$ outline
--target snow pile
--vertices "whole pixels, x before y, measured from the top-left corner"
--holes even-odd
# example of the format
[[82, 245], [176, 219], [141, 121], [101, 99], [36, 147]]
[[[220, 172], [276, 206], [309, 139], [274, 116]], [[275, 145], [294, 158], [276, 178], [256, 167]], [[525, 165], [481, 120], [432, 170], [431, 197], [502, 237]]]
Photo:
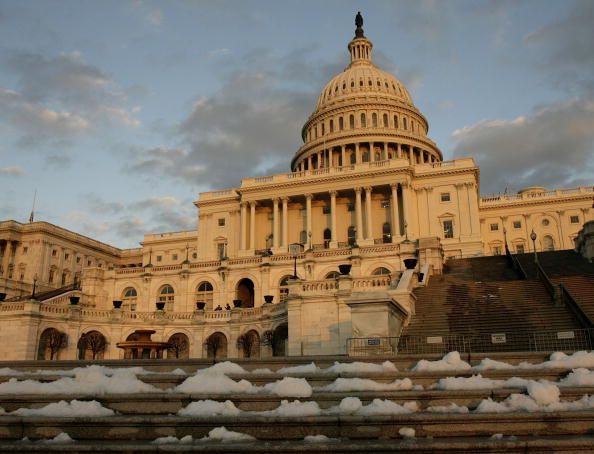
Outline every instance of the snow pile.
[[20, 381], [12, 377], [8, 382], [0, 383], [0, 394], [65, 394], [102, 395], [109, 393], [126, 393], [159, 392], [160, 390], [139, 380], [136, 376], [134, 368], [124, 369], [111, 369], [95, 365], [84, 368], [74, 369], [74, 377], [64, 377], [51, 382], [41, 382], [34, 380], [24, 380]]
[[177, 437], [171, 436], [161, 437], [156, 439], [151, 442], [153, 444], [188, 444], [193, 442], [194, 441], [191, 435], [187, 435], [179, 439]]
[[406, 414], [414, 412], [418, 410], [418, 406], [416, 402], [407, 402], [402, 405], [400, 405], [389, 400], [375, 399], [368, 405], [363, 405], [360, 399], [356, 397], [347, 397], [342, 400], [340, 404], [327, 410], [329, 414], [352, 415], [368, 416], [375, 415], [383, 415]]
[[415, 430], [412, 428], [407, 427], [403, 427], [399, 429], [398, 433], [404, 438], [414, 438], [415, 436]]
[[200, 441], [219, 441], [223, 442], [244, 441], [252, 441], [257, 439], [252, 436], [245, 434], [237, 432], [230, 431], [223, 427], [213, 428], [209, 433], [208, 436], [202, 438]]
[[318, 435], [308, 435], [304, 437], [304, 441], [307, 443], [320, 443], [327, 442], [336, 441], [336, 439], [327, 437], [327, 436], [320, 434]]
[[19, 376], [24, 375], [24, 373], [20, 371], [16, 371], [16, 370], [10, 368], [4, 367], [5, 368], [0, 368], [0, 376]]
[[380, 383], [370, 379], [352, 378], [337, 378], [334, 382], [318, 389], [323, 392], [339, 392], [362, 391], [386, 391], [407, 390], [411, 390], [413, 386], [412, 382], [408, 377], [400, 380], [397, 379], [390, 383]]
[[320, 367], [316, 366], [314, 362], [307, 365], [294, 366], [290, 367], [285, 367], [278, 370], [277, 373], [282, 374], [314, 374], [320, 372]]
[[20, 416], [37, 416], [60, 417], [94, 417], [111, 416], [115, 414], [113, 410], [103, 407], [98, 401], [82, 401], [74, 400], [70, 402], [62, 401], [55, 403], [51, 403], [44, 407], [40, 408], [21, 408], [14, 411], [10, 414]]
[[276, 373], [269, 368], [259, 368], [251, 371], [252, 374], [273, 374]]
[[62, 432], [51, 439], [45, 439], [39, 440], [40, 443], [57, 444], [62, 444], [73, 443], [76, 441], [70, 437], [67, 433]]
[[282, 400], [280, 406], [273, 410], [254, 412], [256, 414], [264, 416], [293, 417], [319, 416], [322, 412], [316, 401], [301, 402], [297, 400], [290, 402], [286, 400]]
[[450, 405], [444, 406], [432, 406], [427, 408], [427, 411], [433, 413], [453, 413], [464, 414], [469, 413], [469, 409], [465, 406], [460, 406], [452, 402]]
[[335, 362], [333, 366], [332, 366], [321, 371], [327, 373], [339, 374], [348, 373], [354, 374], [365, 373], [376, 373], [397, 372], [398, 370], [392, 362], [386, 361], [381, 364], [367, 363], [355, 361], [351, 363], [343, 363]]
[[543, 406], [559, 402], [560, 392], [559, 388], [555, 384], [542, 380], [540, 381], [530, 381], [527, 386], [527, 391], [529, 395], [538, 405]]
[[310, 397], [314, 391], [305, 378], [284, 377], [283, 379], [275, 382], [266, 384], [262, 389], [264, 392], [277, 395], [283, 397]]
[[225, 362], [218, 363], [205, 369], [198, 370], [197, 372], [206, 373], [216, 374], [220, 375], [237, 374], [248, 374], [248, 371], [239, 365], [230, 361], [223, 361]]
[[491, 370], [506, 370], [518, 368], [519, 367], [508, 363], [494, 360], [488, 358], [484, 358], [478, 365], [473, 367], [474, 370], [484, 370], [482, 371]]
[[231, 373], [235, 374], [248, 373], [240, 366], [231, 362], [226, 361], [205, 369], [197, 370], [196, 373], [174, 388], [174, 391], [185, 393], [214, 394], [257, 393], [257, 387], [253, 386], [249, 381], [241, 379], [238, 383], [224, 374]]
[[419, 360], [417, 364], [411, 369], [412, 371], [423, 372], [439, 371], [460, 370], [466, 370], [471, 369], [471, 365], [461, 359], [459, 352], [453, 351], [447, 354], [440, 360], [435, 361], [423, 360]]
[[225, 402], [221, 402], [210, 400], [199, 400], [201, 401], [192, 402], [186, 407], [179, 410], [177, 414], [181, 416], [201, 416], [199, 417], [208, 416], [208, 417], [215, 416], [238, 416], [241, 412], [231, 401], [227, 400]]
[[528, 384], [531, 380], [515, 377], [505, 380], [485, 378], [480, 374], [469, 377], [451, 377], [441, 378], [431, 386], [432, 389], [449, 390], [460, 390], [506, 388], [526, 388]]
[[582, 368], [576, 368], [559, 382], [559, 386], [594, 386], [594, 372], [588, 369]]
[[184, 370], [180, 368], [177, 368], [172, 371], [171, 372], [172, 375], [185, 375], [187, 374]]
[[556, 368], [565, 368], [569, 369], [580, 368], [594, 368], [594, 352], [583, 351], [579, 351], [569, 355], [562, 352], [556, 352], [551, 354], [549, 361], [547, 361], [535, 366], [535, 367]]

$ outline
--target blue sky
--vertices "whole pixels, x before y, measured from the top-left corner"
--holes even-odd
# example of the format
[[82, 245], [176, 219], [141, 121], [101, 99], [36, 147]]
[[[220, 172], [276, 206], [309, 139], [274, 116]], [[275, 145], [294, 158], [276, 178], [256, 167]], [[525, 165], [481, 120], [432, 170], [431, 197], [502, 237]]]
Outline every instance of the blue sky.
[[0, 219], [27, 220], [37, 187], [37, 217], [120, 247], [135, 247], [144, 233], [196, 228], [196, 210], [192, 203], [200, 191], [237, 185], [242, 177], [288, 170], [290, 159], [300, 144], [300, 130], [325, 83], [348, 64], [347, 44], [354, 34], [354, 16], [359, 9], [363, 13], [365, 34], [374, 44], [374, 62], [402, 79], [431, 125], [429, 133], [448, 159], [473, 155], [481, 168], [481, 193], [512, 191], [531, 184], [562, 188], [594, 183], [594, 2], [588, 0], [412, 1], [166, 1], [0, 0]]

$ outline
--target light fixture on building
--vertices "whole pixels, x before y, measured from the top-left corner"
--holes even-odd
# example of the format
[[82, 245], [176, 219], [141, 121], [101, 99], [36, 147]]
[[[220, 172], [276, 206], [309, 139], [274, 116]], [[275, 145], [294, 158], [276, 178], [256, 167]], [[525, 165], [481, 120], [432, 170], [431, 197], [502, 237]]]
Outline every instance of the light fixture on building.
[[303, 252], [304, 246], [302, 243], [293, 243], [289, 245], [289, 252], [293, 258], [294, 260], [294, 268], [293, 279], [298, 279], [297, 272], [297, 258], [299, 254]]

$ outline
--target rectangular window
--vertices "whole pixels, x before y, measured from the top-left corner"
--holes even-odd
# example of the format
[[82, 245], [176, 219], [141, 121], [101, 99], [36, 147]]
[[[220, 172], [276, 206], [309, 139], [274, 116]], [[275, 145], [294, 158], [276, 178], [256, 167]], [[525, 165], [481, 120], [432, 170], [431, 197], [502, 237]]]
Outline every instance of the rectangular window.
[[57, 251], [58, 250], [54, 249], [52, 251], [52, 256], [56, 257], [55, 256], [57, 255]]
[[323, 209], [323, 214], [330, 214], [330, 207], [324, 206]]
[[162, 261], [162, 257], [163, 256], [160, 255], [156, 256], [156, 258], [157, 262], [161, 262]]
[[225, 218], [218, 218], [218, 226], [225, 226]]
[[579, 216], [570, 216], [570, 222], [573, 224], [578, 224], [579, 222]]
[[348, 211], [351, 212], [355, 211], [355, 207], [353, 203], [349, 203], [348, 206]]
[[513, 228], [516, 229], [520, 229], [522, 224], [521, 225], [521, 221], [513, 221]]
[[197, 254], [195, 251], [192, 255], [192, 257], [193, 259], [197, 259]]
[[90, 260], [87, 261], [87, 266], [89, 266], [90, 267], [92, 263], [92, 261]]
[[454, 237], [453, 230], [453, 221], [451, 220], [445, 220], [443, 222], [444, 238], [452, 238]]
[[69, 259], [69, 253], [65, 253], [64, 259], [67, 260]]
[[76, 258], [76, 262], [78, 265], [81, 261], [81, 258], [79, 257]]
[[226, 244], [224, 243], [219, 243], [217, 246], [217, 250], [218, 258], [220, 259], [224, 259], [226, 255]]
[[28, 247], [24, 246], [26, 247], [23, 247], [23, 254], [27, 254], [28, 250]]
[[496, 246], [492, 248], [493, 255], [497, 256], [501, 255], [501, 246]]
[[450, 197], [450, 193], [448, 192], [444, 192], [446, 193], [441, 193], [441, 202], [449, 202], [451, 200]]
[[172, 259], [173, 261], [177, 261], [178, 259], [178, 255], [176, 254], [172, 254]]
[[493, 231], [498, 231], [499, 229], [499, 225], [496, 223], [492, 223], [494, 224], [490, 224], [490, 230]]
[[521, 254], [523, 254], [525, 252], [524, 245], [522, 244], [517, 244], [516, 247], [516, 253]]

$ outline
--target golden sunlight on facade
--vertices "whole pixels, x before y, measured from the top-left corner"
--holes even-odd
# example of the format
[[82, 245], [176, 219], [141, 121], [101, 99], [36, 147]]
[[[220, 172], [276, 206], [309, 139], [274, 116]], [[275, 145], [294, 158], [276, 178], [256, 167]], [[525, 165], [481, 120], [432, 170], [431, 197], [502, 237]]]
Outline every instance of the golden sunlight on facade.
[[429, 124], [401, 82], [373, 64], [371, 41], [364, 35], [361, 20], [348, 47], [352, 63], [323, 88], [316, 105], [301, 132], [303, 144], [292, 158], [289, 173], [243, 179], [238, 187], [199, 194], [197, 202], [198, 231], [145, 235], [140, 248], [122, 250], [44, 222], [0, 221], [0, 290], [6, 299], [0, 306], [0, 360], [43, 359], [180, 357], [185, 358], [345, 354], [349, 337], [397, 337], [416, 315], [414, 288], [426, 285], [432, 276], [441, 275], [446, 259], [506, 254], [506, 242], [512, 254], [575, 248], [577, 243], [592, 256], [593, 187], [562, 189], [528, 188], [514, 194], [480, 197], [479, 169], [471, 157], [445, 162], [438, 146], [428, 137]]

